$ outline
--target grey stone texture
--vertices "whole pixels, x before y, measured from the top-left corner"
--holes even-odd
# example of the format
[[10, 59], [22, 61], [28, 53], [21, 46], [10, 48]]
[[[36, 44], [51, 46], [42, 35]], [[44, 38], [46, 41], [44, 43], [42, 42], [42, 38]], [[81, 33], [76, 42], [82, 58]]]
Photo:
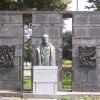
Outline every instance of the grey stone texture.
[[88, 92], [86, 91], [90, 92], [93, 91], [92, 87], [93, 89], [92, 83], [90, 83], [86, 82], [88, 83], [83, 83], [83, 88], [82, 91], [84, 92]]
[[72, 90], [73, 90], [77, 92], [83, 91], [82, 90], [82, 82], [72, 82]]
[[0, 23], [5, 23], [3, 24], [8, 23], [13, 23], [11, 24], [17, 23], [15, 24], [19, 23], [17, 24], [23, 23], [22, 17], [24, 16], [21, 16], [21, 13], [15, 12], [1, 12], [0, 15]]
[[33, 54], [32, 53], [33, 61], [33, 65], [36, 65], [36, 58], [35, 60], [36, 56], [36, 51], [35, 51], [37, 46], [40, 44], [42, 35], [45, 33], [49, 35], [50, 39], [50, 41], [56, 49], [56, 64], [57, 66], [61, 66], [61, 61], [62, 51], [61, 47], [62, 41], [62, 36], [61, 38], [62, 34], [62, 24], [61, 26], [62, 22], [62, 17], [60, 13], [61, 12], [55, 12], [57, 11], [53, 12], [48, 11], [44, 12], [46, 11], [40, 11], [42, 12], [36, 11], [38, 12], [34, 12], [32, 15], [32, 19], [33, 17], [32, 22], [32, 38]]
[[58, 23], [60, 24], [62, 19], [61, 20], [60, 13], [58, 12], [52, 12], [46, 11], [48, 12], [42, 11], [40, 12], [36, 12], [32, 13], [34, 14], [33, 18], [33, 22], [34, 24], [38, 24], [45, 23], [43, 24], [48, 23], [55, 23], [53, 24]]
[[94, 82], [93, 85], [93, 92], [100, 92], [100, 82]]
[[[72, 24], [73, 28], [73, 32], [72, 37], [73, 35], [72, 42], [73, 40], [72, 45], [72, 47], [73, 51], [72, 49], [73, 65], [73, 74], [72, 91], [91, 92], [89, 91], [93, 92], [92, 91], [96, 92], [100, 92], [100, 12], [74, 12], [73, 15], [73, 22]], [[87, 68], [81, 68], [79, 65], [79, 52], [78, 47], [80, 46], [95, 46], [96, 48], [96, 66], [94, 68], [90, 68], [86, 67]]]
[[[40, 94], [56, 94], [57, 93], [58, 75], [57, 77], [58, 71], [58, 67], [56, 66], [33, 66], [33, 93]], [[49, 75], [49, 79], [48, 77]]]
[[50, 25], [52, 26], [45, 26], [33, 27], [33, 37], [42, 37], [43, 33], [47, 33], [50, 37], [54, 37], [59, 38], [60, 36], [60, 29], [61, 31], [60, 26], [54, 26]]
[[14, 67], [4, 68], [5, 67], [0, 68], [0, 90], [8, 90], [21, 91], [22, 87], [22, 55], [23, 39], [23, 14], [20, 12], [2, 12], [1, 10], [0, 15], [0, 45], [6, 45], [10, 46], [14, 45], [15, 50], [14, 59]]

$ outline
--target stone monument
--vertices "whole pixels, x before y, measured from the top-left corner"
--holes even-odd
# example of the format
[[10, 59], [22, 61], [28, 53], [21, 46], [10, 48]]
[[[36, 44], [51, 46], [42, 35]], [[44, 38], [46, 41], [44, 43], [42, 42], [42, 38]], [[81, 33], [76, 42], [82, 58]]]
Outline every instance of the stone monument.
[[39, 45], [36, 49], [36, 62], [37, 66], [33, 66], [33, 93], [42, 94], [55, 94], [57, 91], [57, 79], [58, 81], [57, 77], [58, 67], [56, 65], [55, 53], [55, 49], [51, 43], [49, 41], [49, 36], [46, 34], [45, 33], [42, 37], [40, 47]]

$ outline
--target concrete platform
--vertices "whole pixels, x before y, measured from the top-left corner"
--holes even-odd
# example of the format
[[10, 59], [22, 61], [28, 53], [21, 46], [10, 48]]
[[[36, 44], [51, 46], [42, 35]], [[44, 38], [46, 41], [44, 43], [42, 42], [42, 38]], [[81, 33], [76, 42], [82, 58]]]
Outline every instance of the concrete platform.
[[[17, 98], [13, 97], [0, 97], [0, 100], [26, 100], [26, 98], [19, 98], [15, 97]], [[37, 99], [27, 98], [27, 100], [58, 100], [56, 99]]]
[[57, 92], [57, 94], [49, 95], [40, 94], [28, 93], [15, 92], [9, 91], [0, 91], [0, 100], [27, 100], [25, 99], [30, 100], [56, 100], [62, 97], [64, 97], [69, 96], [70, 98], [73, 97], [73, 98], [76, 97], [74, 98], [79, 97], [80, 98], [82, 96], [90, 96], [92, 98], [96, 98], [96, 100], [99, 100], [100, 98], [100, 92]]
[[[0, 91], [0, 97], [23, 97], [23, 93], [22, 92], [18, 92], [8, 91]], [[1, 100], [1, 99], [0, 98], [0, 100]]]

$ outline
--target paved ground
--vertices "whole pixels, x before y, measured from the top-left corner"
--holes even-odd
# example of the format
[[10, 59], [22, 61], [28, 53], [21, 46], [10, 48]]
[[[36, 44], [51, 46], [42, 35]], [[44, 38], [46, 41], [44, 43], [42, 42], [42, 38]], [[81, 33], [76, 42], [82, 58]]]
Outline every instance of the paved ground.
[[21, 98], [9, 97], [0, 97], [0, 100], [57, 100], [55, 99], [38, 99], [26, 98]]

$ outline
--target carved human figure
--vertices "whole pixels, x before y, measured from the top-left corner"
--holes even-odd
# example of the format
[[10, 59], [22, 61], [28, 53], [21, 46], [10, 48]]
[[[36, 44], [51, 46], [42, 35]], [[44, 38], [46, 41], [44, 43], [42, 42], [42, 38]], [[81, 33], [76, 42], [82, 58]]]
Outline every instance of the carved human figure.
[[49, 36], [46, 34], [43, 35], [41, 41], [42, 39], [40, 46], [36, 48], [36, 64], [40, 66], [55, 66], [56, 64], [55, 53], [55, 49], [51, 43], [49, 41]]

